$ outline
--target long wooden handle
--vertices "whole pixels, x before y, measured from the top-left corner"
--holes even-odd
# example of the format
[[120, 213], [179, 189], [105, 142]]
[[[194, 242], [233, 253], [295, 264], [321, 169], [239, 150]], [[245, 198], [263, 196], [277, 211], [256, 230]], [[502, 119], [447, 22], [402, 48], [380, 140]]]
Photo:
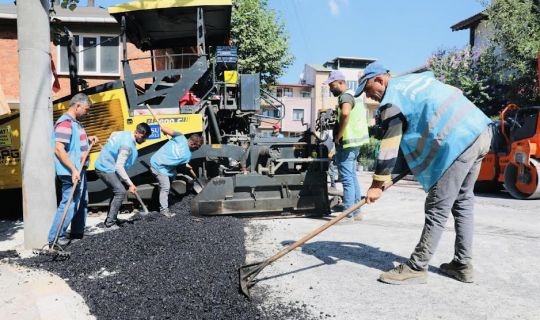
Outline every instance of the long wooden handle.
[[[366, 202], [365, 198], [359, 202], [355, 204], [351, 207], [344, 211], [334, 218], [318, 228], [313, 231], [299, 240], [285, 248], [267, 260], [269, 264], [277, 260], [295, 249], [308, 241], [317, 235], [321, 233], [341, 220], [352, 212], [362, 207]], [[403, 172], [394, 178], [391, 183], [385, 186], [383, 190], [386, 190], [396, 183], [408, 174], [409, 174], [409, 170]]]
[[143, 208], [143, 209], [145, 213], [149, 213], [149, 212], [146, 206], [139, 195], [138, 192], [135, 192], [135, 195], [138, 201]]
[[[61, 231], [70, 205], [74, 196], [74, 195], [76, 188], [80, 181], [77, 181], [73, 186], [65, 206], [60, 222], [54, 237], [53, 244], [56, 244], [58, 240]], [[81, 174], [84, 167], [84, 165], [92, 148], [95, 144], [96, 143], [91, 143], [88, 150], [87, 151], [84, 155], [81, 161], [81, 164], [79, 170], [79, 175]]]
[[159, 122], [157, 118], [149, 104], [145, 104], [147, 108], [158, 125], [159, 125]]

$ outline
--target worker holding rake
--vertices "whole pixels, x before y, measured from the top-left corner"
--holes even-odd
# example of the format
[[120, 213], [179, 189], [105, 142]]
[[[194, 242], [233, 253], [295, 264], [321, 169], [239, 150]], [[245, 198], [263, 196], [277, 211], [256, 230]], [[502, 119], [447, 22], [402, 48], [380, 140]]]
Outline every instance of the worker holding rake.
[[[98, 143], [98, 138], [94, 136], [88, 137], [81, 121], [87, 118], [92, 104], [88, 97], [81, 92], [71, 97], [69, 109], [55, 122], [52, 140], [54, 144], [54, 158], [56, 174], [61, 184], [62, 197], [49, 232], [48, 239], [49, 247], [58, 244], [62, 247], [68, 245], [71, 239], [79, 239], [83, 237], [86, 220], [88, 196], [87, 195], [86, 172], [85, 168], [88, 166], [87, 155], [91, 144]], [[65, 231], [71, 223], [71, 231], [69, 237], [65, 236]], [[65, 207], [68, 206], [64, 220], [63, 215]], [[60, 227], [56, 244], [53, 243]], [[71, 196], [73, 186], [75, 190]]]
[[472, 252], [473, 228], [474, 185], [478, 175], [482, 159], [489, 150], [492, 132], [489, 128], [490, 119], [462, 94], [461, 90], [438, 81], [431, 72], [392, 77], [387, 69], [378, 63], [371, 63], [366, 68], [355, 93], [355, 97], [365, 92], [368, 97], [381, 103], [378, 110], [383, 134], [372, 184], [367, 193], [366, 198], [367, 203], [373, 203], [382, 196], [384, 183], [389, 181], [400, 149], [411, 171], [428, 194], [425, 203], [425, 224], [419, 241], [408, 261], [381, 275], [379, 280], [386, 283], [399, 284], [426, 283], [428, 264], [438, 244], [450, 213], [454, 215], [456, 236], [454, 257], [451, 262], [442, 264], [440, 268], [441, 272], [462, 282], [473, 282]]

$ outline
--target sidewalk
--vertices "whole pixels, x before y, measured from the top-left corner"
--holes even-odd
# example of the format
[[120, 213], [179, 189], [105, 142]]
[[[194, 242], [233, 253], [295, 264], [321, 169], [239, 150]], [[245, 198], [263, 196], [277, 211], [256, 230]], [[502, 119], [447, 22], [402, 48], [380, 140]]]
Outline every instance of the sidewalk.
[[[90, 314], [83, 298], [69, 287], [64, 280], [54, 274], [39, 270], [33, 270], [16, 265], [10, 262], [10, 257], [28, 257], [33, 255], [31, 250], [24, 249], [24, 230], [22, 221], [0, 220], [0, 307], [2, 320], [48, 320], [52, 319], [59, 320], [91, 320], [96, 318]], [[104, 220], [105, 213], [89, 215], [87, 220], [88, 232], [93, 233], [104, 232], [95, 226]]]

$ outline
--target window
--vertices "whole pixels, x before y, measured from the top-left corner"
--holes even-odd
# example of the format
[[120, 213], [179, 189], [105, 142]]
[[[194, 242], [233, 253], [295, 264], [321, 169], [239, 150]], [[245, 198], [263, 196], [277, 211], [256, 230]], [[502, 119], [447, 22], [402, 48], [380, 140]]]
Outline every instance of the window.
[[[78, 65], [78, 73], [84, 75], [84, 74], [97, 75], [119, 75], [120, 63], [119, 39], [114, 36], [100, 36], [78, 35], [75, 37]], [[69, 71], [66, 45], [62, 45], [58, 47], [58, 57], [59, 73], [68, 73]]]
[[279, 97], [293, 97], [293, 92], [292, 88], [282, 87], [276, 89], [276, 96]]
[[279, 117], [279, 110], [277, 109], [264, 109], [265, 110], [261, 113], [265, 116], [272, 117]]
[[293, 92], [292, 88], [288, 88], [287, 87], [283, 88], [283, 96], [286, 97], [293, 97]]
[[303, 98], [307, 98], [311, 97], [311, 92], [309, 91], [301, 91], [301, 95]]
[[304, 117], [304, 110], [302, 109], [293, 109], [293, 113], [292, 116], [294, 121], [301, 121]]
[[355, 90], [356, 90], [357, 86], [358, 86], [357, 81], [351, 81], [347, 80], [346, 82], [348, 89]]

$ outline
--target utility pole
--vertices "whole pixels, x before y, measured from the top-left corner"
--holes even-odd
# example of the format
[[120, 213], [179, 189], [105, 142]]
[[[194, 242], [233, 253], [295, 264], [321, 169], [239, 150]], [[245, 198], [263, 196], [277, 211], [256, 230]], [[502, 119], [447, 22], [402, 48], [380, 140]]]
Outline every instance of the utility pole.
[[52, 128], [51, 87], [50, 42], [50, 32], [48, 12], [50, 0], [19, 0], [17, 4], [17, 25], [19, 56], [20, 94], [21, 147], [22, 155], [22, 177], [24, 236], [25, 248], [41, 248], [47, 241], [47, 235], [56, 209], [55, 176], [51, 138]]

